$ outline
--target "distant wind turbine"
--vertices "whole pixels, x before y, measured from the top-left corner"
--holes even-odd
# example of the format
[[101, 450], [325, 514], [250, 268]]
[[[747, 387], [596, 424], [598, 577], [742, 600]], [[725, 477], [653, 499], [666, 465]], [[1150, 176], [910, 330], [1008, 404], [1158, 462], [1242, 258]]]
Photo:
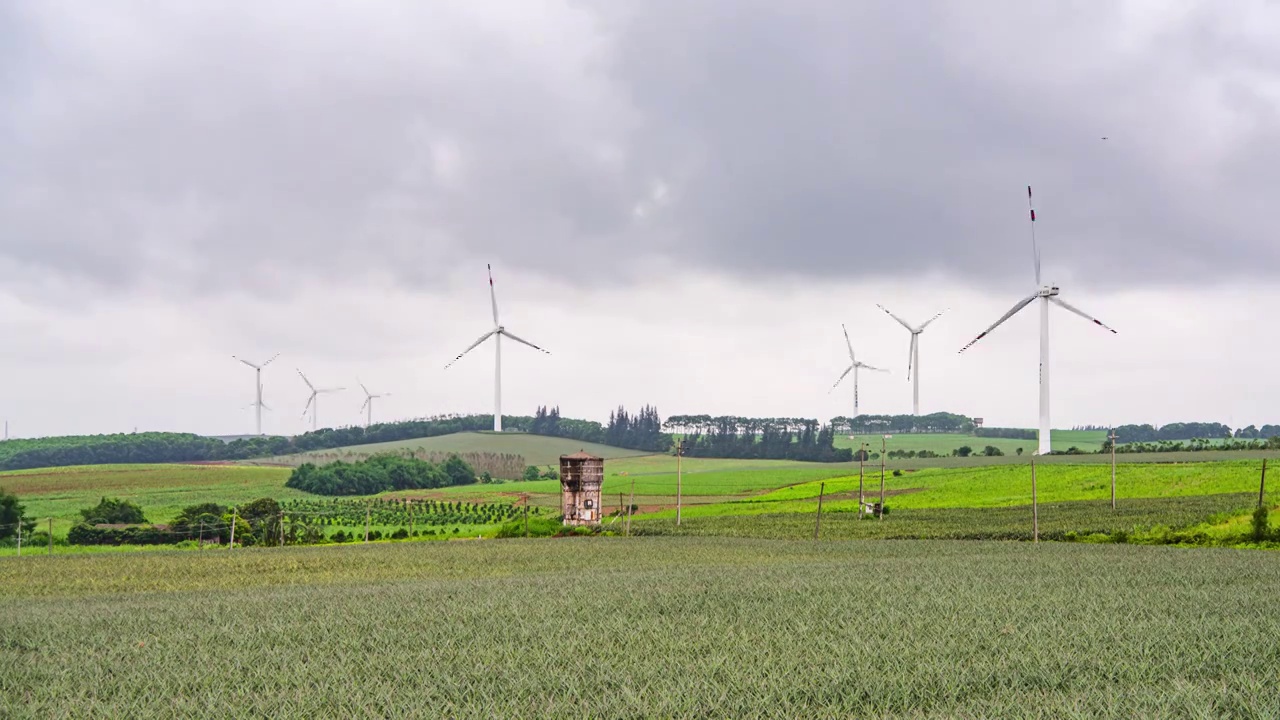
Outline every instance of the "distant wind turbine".
[[1035, 276], [1038, 289], [1018, 303], [991, 326], [958, 352], [964, 352], [1034, 300], [1040, 299], [1040, 350], [1038, 454], [1044, 455], [1051, 452], [1049, 334], [1049, 304], [1053, 303], [1096, 324], [1114, 334], [1115, 330], [1059, 298], [1059, 286], [1053, 284], [1041, 285], [1041, 261], [1035, 237], [1035, 214], [1032, 202], [1032, 188], [1027, 186]]
[[886, 370], [868, 365], [856, 359], [847, 331], [842, 323], [842, 329], [845, 338], [851, 364], [841, 375], [833, 385], [832, 390], [839, 385], [850, 372], [853, 371], [854, 399], [854, 418], [860, 416], [859, 403], [859, 382], [858, 373], [859, 369], [865, 369], [878, 372], [889, 372]]
[[501, 432], [502, 428], [501, 399], [501, 340], [503, 336], [546, 354], [550, 354], [548, 351], [516, 336], [507, 330], [500, 322], [492, 275], [491, 266], [487, 266], [489, 273], [489, 280], [494, 328], [482, 336], [445, 366], [446, 370], [472, 350], [491, 337], [495, 339], [494, 424], [494, 432]]
[[946, 311], [940, 312], [918, 327], [913, 326], [881, 305], [877, 304], [879, 308], [907, 329], [911, 334], [907, 375], [908, 381], [913, 381], [913, 415], [919, 416], [920, 412], [919, 403], [919, 337], [927, 326], [943, 315]]
[[318, 388], [314, 386], [300, 369], [296, 370], [311, 391], [308, 401], [302, 413], [303, 417], [307, 414], [308, 408], [311, 412], [312, 426], [313, 431], [317, 429], [318, 425], [318, 395], [333, 393], [345, 390], [343, 387], [329, 388]]
[[262, 369], [279, 357], [279, 352], [267, 360], [259, 364], [255, 364], [233, 355], [234, 359], [254, 369], [255, 369], [255, 402], [250, 406], [255, 408], [256, 412], [256, 435], [262, 435], [262, 411], [264, 408], [270, 410], [263, 402], [263, 386], [261, 377]]
[[372, 394], [363, 383], [358, 381], [362, 390], [366, 394], [366, 399], [360, 409], [367, 412], [366, 423], [366, 428], [372, 424], [372, 416], [373, 400], [379, 398], [390, 396], [390, 393]]

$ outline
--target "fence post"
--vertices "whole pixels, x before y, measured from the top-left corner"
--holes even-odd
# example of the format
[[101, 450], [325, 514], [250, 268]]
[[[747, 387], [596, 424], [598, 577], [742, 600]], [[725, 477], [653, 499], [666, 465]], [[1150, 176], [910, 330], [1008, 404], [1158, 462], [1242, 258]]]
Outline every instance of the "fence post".
[[819, 537], [823, 498], [825, 490], [825, 481], [820, 484], [820, 492], [818, 500], [817, 510], [815, 522], [814, 538], [815, 542]]
[[238, 510], [233, 507], [233, 518], [231, 526], [229, 550], [234, 549], [235, 528], [238, 518]]
[[53, 553], [53, 544], [52, 525], [53, 519], [48, 517], [48, 535], [49, 539], [48, 550], [50, 557]]
[[1262, 461], [1262, 465], [1260, 482], [1259, 493], [1259, 507], [1262, 507], [1265, 503], [1264, 497], [1265, 487], [1265, 479], [1267, 463], [1266, 457]]

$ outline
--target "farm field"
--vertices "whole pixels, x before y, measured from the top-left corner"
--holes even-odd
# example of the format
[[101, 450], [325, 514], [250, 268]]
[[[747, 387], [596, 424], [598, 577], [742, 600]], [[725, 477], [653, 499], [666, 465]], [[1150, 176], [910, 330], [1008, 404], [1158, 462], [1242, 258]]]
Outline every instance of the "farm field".
[[[1200, 544], [1214, 544], [1208, 541], [1217, 539], [1223, 544], [1238, 544], [1249, 526], [1249, 512], [1256, 501], [1256, 493], [1129, 499], [1112, 510], [1109, 501], [1076, 501], [1039, 504], [1039, 527], [1041, 540], [1107, 541], [1111, 538], [1089, 538], [1098, 533], [1109, 535], [1120, 532], [1133, 535], [1132, 542], [1146, 542], [1141, 535], [1159, 527], [1204, 533]], [[882, 520], [869, 516], [858, 519], [855, 502], [825, 502], [819, 531], [822, 539], [911, 539], [1032, 540], [1032, 508], [1028, 505], [987, 508], [919, 508], [895, 509]], [[686, 513], [678, 528], [671, 513], [634, 519], [632, 533], [638, 535], [713, 536], [797, 540], [812, 539], [815, 530], [816, 502], [783, 501], [762, 504], [760, 515]]]
[[538, 466], [557, 465], [559, 456], [582, 450], [606, 459], [646, 454], [644, 452], [557, 437], [517, 433], [467, 432], [425, 438], [352, 446], [277, 457], [264, 461], [244, 461], [248, 463], [263, 462], [296, 465], [306, 461], [323, 462], [338, 459], [357, 459], [364, 455], [413, 449], [425, 452], [484, 453], [510, 454], [524, 456], [526, 463]]
[[146, 464], [142, 465], [96, 465], [0, 472], [0, 487], [19, 496], [29, 516], [39, 520], [39, 530], [45, 530], [45, 518], [54, 518], [54, 536], [65, 536], [67, 530], [80, 519], [79, 510], [96, 504], [102, 496], [117, 497], [141, 504], [149, 521], [166, 523], [184, 507], [201, 502], [242, 503], [262, 497], [281, 499], [310, 497], [305, 493], [283, 487], [289, 475], [289, 469], [223, 465]]
[[779, 541], [684, 537], [418, 543], [194, 553], [152, 552], [0, 560], [0, 600], [7, 612], [0, 634], [0, 716], [8, 718], [163, 716], [191, 717], [761, 717], [1277, 717], [1280, 706], [1274, 687], [1280, 617], [1271, 608], [1280, 587], [1280, 555], [1252, 551], [1054, 543]]
[[[999, 448], [1008, 455], [1014, 455], [1019, 447], [1028, 455], [1037, 449], [1036, 439], [1023, 440], [942, 433], [907, 433], [894, 435], [888, 441], [888, 449], [920, 451], [925, 450], [948, 455], [957, 448], [967, 444], [977, 452], [989, 445]], [[1085, 452], [1094, 452], [1101, 448], [1106, 438], [1106, 431], [1053, 430], [1052, 445], [1054, 451], [1066, 451], [1073, 446]], [[836, 447], [857, 449], [864, 440], [868, 443], [868, 450], [878, 452], [881, 445], [880, 434], [870, 434], [851, 440], [848, 435], [837, 435], [834, 441]]]

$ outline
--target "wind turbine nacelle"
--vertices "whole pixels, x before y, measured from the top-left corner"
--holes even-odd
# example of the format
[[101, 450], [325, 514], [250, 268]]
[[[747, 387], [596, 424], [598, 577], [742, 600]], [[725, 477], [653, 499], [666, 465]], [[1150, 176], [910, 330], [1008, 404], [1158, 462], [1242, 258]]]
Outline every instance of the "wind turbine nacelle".
[[1060, 291], [1059, 287], [1055, 285], [1047, 285], [1042, 287], [1038, 295], [1041, 297], [1050, 297], [1059, 295]]

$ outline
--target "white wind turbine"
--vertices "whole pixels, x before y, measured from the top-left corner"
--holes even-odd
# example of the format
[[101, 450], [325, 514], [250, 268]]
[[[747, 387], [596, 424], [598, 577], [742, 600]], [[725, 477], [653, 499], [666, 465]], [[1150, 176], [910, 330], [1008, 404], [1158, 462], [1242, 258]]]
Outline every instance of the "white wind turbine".
[[387, 397], [391, 393], [372, 394], [363, 383], [358, 381], [362, 390], [366, 394], [366, 399], [360, 409], [367, 412], [366, 421], [366, 428], [372, 424], [372, 414], [373, 400], [378, 398]]
[[269, 359], [259, 364], [255, 364], [233, 355], [233, 359], [237, 360], [254, 369], [255, 369], [255, 402], [250, 406], [256, 408], [256, 435], [262, 435], [262, 411], [264, 408], [270, 410], [264, 404], [262, 399], [263, 389], [261, 374], [263, 368], [279, 357], [279, 352]]
[[909, 361], [907, 373], [907, 381], [913, 381], [913, 415], [919, 416], [920, 412], [919, 405], [919, 337], [927, 326], [943, 315], [946, 311], [940, 312], [918, 327], [914, 327], [903, 319], [894, 314], [882, 305], [877, 304], [878, 307], [903, 326], [911, 333], [911, 338], [909, 350]]
[[316, 388], [299, 368], [297, 372], [311, 391], [308, 401], [302, 413], [303, 417], [307, 414], [308, 408], [311, 412], [312, 430], [316, 430], [318, 426], [318, 396], [321, 394], [327, 394], [346, 390], [342, 387], [330, 388]]
[[833, 391], [851, 371], [853, 372], [854, 398], [854, 417], [860, 416], [859, 405], [859, 382], [858, 373], [859, 369], [865, 369], [880, 372], [890, 372], [887, 370], [875, 367], [866, 364], [856, 359], [847, 331], [842, 323], [842, 328], [848, 349], [851, 365], [846, 369], [832, 386]]
[[494, 432], [501, 432], [502, 428], [501, 399], [501, 340], [503, 336], [546, 354], [550, 352], [516, 336], [502, 326], [500, 322], [492, 276], [491, 266], [487, 266], [489, 273], [489, 280], [494, 328], [482, 336], [445, 366], [447, 369], [472, 350], [491, 337], [495, 339], [494, 422]]
[[959, 351], [964, 352], [1034, 300], [1040, 299], [1040, 353], [1038, 454], [1044, 455], [1051, 452], [1049, 335], [1049, 304], [1053, 303], [1096, 324], [1114, 334], [1115, 330], [1059, 298], [1059, 286], [1053, 284], [1041, 285], [1041, 261], [1035, 237], [1035, 214], [1032, 202], [1032, 188], [1028, 186], [1028, 194], [1035, 275], [1037, 290], [1019, 302], [998, 320]]

